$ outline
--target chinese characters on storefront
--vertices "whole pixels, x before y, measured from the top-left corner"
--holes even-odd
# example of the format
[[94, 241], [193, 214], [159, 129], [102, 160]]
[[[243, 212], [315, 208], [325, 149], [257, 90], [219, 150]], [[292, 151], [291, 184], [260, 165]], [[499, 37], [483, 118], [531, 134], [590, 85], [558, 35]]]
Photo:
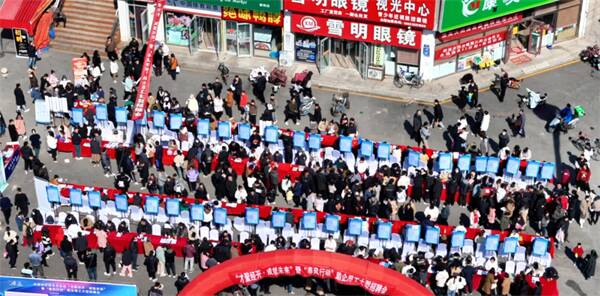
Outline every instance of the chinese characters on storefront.
[[227, 20], [233, 20], [241, 22], [253, 23], [260, 24], [276, 26], [283, 26], [283, 18], [281, 13], [272, 13], [248, 10], [229, 7], [222, 7], [222, 19]]
[[506, 39], [506, 31], [495, 33], [493, 34], [461, 43], [441, 48], [436, 50], [435, 55], [435, 60], [441, 60], [450, 58], [463, 53], [468, 52], [482, 48], [502, 41]]
[[473, 35], [479, 33], [488, 31], [515, 23], [519, 22], [522, 18], [522, 14], [512, 14], [514, 15], [507, 16], [484, 22], [445, 33], [440, 34], [438, 38], [443, 41], [453, 40], [461, 38], [466, 36]]
[[421, 31], [408, 28], [392, 27], [368, 23], [358, 22], [336, 19], [297, 14], [293, 14], [291, 20], [293, 32], [350, 40], [360, 41], [406, 48], [416, 49], [420, 48], [421, 38]]
[[337, 271], [329, 267], [294, 265], [284, 265], [282, 266], [275, 266], [235, 273], [231, 275], [236, 282], [242, 285], [249, 285], [265, 278], [274, 278], [282, 276], [289, 276], [316, 277], [324, 279], [334, 279], [341, 284], [362, 287], [368, 293], [376, 295], [384, 295], [388, 293], [388, 287], [384, 284], [368, 279], [363, 276]]
[[284, 7], [289, 10], [294, 11], [333, 17], [367, 21], [377, 23], [382, 23], [399, 26], [412, 27], [422, 29], [434, 29], [436, 0], [284, 0]]

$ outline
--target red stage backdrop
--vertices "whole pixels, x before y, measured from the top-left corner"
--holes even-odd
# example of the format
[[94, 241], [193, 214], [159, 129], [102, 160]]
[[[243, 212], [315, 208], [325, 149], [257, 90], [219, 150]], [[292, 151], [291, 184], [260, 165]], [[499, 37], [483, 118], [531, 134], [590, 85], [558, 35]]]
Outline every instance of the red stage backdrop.
[[220, 291], [234, 285], [248, 285], [265, 278], [276, 278], [280, 276], [292, 276], [299, 275], [305, 277], [316, 277], [324, 279], [333, 279], [342, 284], [347, 285], [359, 286], [369, 293], [376, 295], [405, 295], [410, 296], [433, 295], [430, 291], [416, 282], [404, 276], [400, 273], [363, 259], [359, 259], [343, 254], [312, 250], [282, 250], [241, 256], [213, 267], [192, 280], [179, 295], [181, 296], [214, 295]]
[[147, 41], [147, 46], [142, 66], [142, 70], [140, 78], [138, 82], [137, 94], [133, 111], [132, 120], [139, 120], [143, 118], [150, 86], [150, 82], [152, 71], [152, 62], [155, 49], [155, 43], [159, 22], [162, 15], [164, 4], [165, 6], [165, 0], [154, 0], [155, 7], [152, 23]]

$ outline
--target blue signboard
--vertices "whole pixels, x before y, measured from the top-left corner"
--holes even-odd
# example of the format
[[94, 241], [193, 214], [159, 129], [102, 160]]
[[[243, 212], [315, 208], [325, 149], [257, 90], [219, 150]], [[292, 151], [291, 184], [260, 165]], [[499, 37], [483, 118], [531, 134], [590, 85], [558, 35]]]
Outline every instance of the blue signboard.
[[219, 138], [226, 139], [230, 139], [231, 137], [231, 123], [228, 121], [221, 121], [218, 123], [217, 130], [217, 135]]
[[535, 178], [539, 176], [538, 175], [540, 168], [541, 165], [540, 162], [536, 161], [529, 161], [526, 168], [526, 176], [531, 178]]
[[363, 156], [368, 158], [372, 156], [373, 152], [373, 144], [371, 141], [367, 140], [363, 140], [361, 143], [360, 148], [360, 156]]
[[177, 130], [181, 129], [183, 121], [183, 118], [181, 113], [171, 113], [169, 116], [169, 128], [172, 130]]
[[309, 137], [309, 149], [314, 150], [319, 150], [321, 147], [321, 136], [318, 134], [311, 134]]
[[193, 204], [190, 208], [190, 220], [193, 222], [202, 221], [204, 218], [204, 206], [201, 204]]
[[0, 276], [0, 295], [6, 296], [15, 295], [23, 296], [28, 295], [61, 296], [78, 296], [101, 295], [138, 296], [137, 286], [133, 285], [114, 284], [85, 281], [74, 281], [51, 279], [29, 278], [22, 277]]
[[305, 148], [306, 144], [306, 135], [304, 132], [300, 131], [296, 131], [293, 135], [293, 146], [296, 148]]
[[390, 149], [391, 151], [390, 144], [383, 142], [378, 144], [377, 156], [379, 159], [388, 160], [390, 156]]
[[256, 208], [247, 207], [245, 210], [245, 223], [249, 225], [257, 225], [259, 222], [259, 210], [260, 209]]
[[408, 153], [408, 166], [411, 167], [420, 167], [420, 163], [421, 153], [418, 152], [413, 150], [409, 150]]
[[348, 219], [348, 226], [347, 231], [349, 235], [357, 236], [361, 235], [362, 231], [362, 226], [363, 222], [362, 219], [358, 218], [350, 218], [352, 219]]
[[143, 115], [141, 119], [135, 120], [135, 124], [138, 126], [147, 126], [148, 124], [147, 117], [147, 113], [144, 111]]
[[100, 121], [104, 121], [108, 120], [107, 104], [98, 104], [95, 106], [96, 118], [96, 119]]
[[115, 195], [115, 200], [116, 210], [120, 212], [127, 212], [128, 210], [128, 199], [126, 195]]
[[486, 173], [497, 174], [499, 170], [499, 165], [500, 161], [499, 158], [495, 157], [488, 157], [486, 169]]
[[265, 127], [264, 133], [265, 137], [265, 142], [272, 144], [277, 143], [278, 139], [278, 128], [279, 127], [273, 125]]
[[555, 170], [555, 164], [550, 162], [547, 162], [543, 163], [540, 174], [540, 178], [544, 180], [549, 180], [554, 178]]
[[274, 228], [283, 228], [285, 227], [286, 219], [286, 213], [284, 212], [278, 211], [276, 212], [272, 212], [271, 215], [271, 226]]
[[72, 111], [72, 123], [77, 126], [84, 123], [83, 120], [83, 109], [79, 108], [73, 108]]
[[475, 171], [479, 173], [483, 173], [486, 172], [487, 167], [487, 163], [488, 157], [484, 156], [477, 156], [475, 160]]
[[344, 153], [348, 152], [352, 152], [352, 137], [346, 136], [340, 136], [339, 141], [339, 148], [340, 152]]
[[52, 204], [55, 203], [61, 204], [60, 203], [60, 196], [59, 192], [58, 187], [49, 185], [45, 187], [47, 188], [46, 189], [48, 202]]
[[451, 248], [462, 248], [464, 244], [465, 238], [466, 233], [463, 231], [453, 231], [451, 239]]
[[161, 111], [155, 111], [157, 110], [153, 111], [153, 122], [154, 128], [164, 128], [165, 126], [165, 113]]
[[88, 199], [88, 203], [90, 208], [95, 209], [101, 208], [101, 195], [99, 191], [90, 191], [87, 193]]
[[157, 215], [159, 212], [159, 206], [160, 202], [159, 197], [153, 196], [148, 196], [146, 198], [144, 206], [145, 206], [145, 213], [149, 214], [150, 215]]
[[180, 200], [176, 198], [169, 198], [167, 199], [166, 200], [166, 212], [167, 216], [174, 217], [179, 216], [180, 214]]
[[115, 112], [117, 124], [125, 124], [127, 123], [128, 115], [128, 109], [125, 107], [116, 107], [115, 110]]
[[428, 244], [438, 244], [439, 242], [440, 235], [440, 231], [439, 227], [426, 226], [425, 238], [425, 242]]
[[225, 208], [218, 207], [213, 210], [213, 223], [217, 225], [226, 225], [227, 223], [227, 209]]
[[82, 193], [81, 189], [77, 189], [74, 188], [70, 189], [70, 202], [72, 206], [83, 206]]
[[209, 119], [198, 119], [197, 124], [197, 134], [200, 136], [209, 136], [210, 134], [210, 123]]
[[317, 220], [316, 213], [314, 212], [305, 212], [302, 218], [302, 229], [308, 230], [312, 230], [316, 229], [317, 225]]
[[408, 242], [418, 242], [420, 237], [421, 226], [416, 224], [408, 224], [404, 226], [405, 237], [405, 241]]
[[377, 223], [377, 232], [376, 234], [378, 239], [387, 240], [391, 239], [392, 229], [392, 223], [388, 222], [381, 222]]
[[339, 231], [339, 225], [340, 217], [336, 215], [328, 215], [325, 217], [324, 228], [325, 232], [332, 233]]
[[486, 236], [485, 241], [485, 243], [484, 247], [485, 251], [497, 251], [499, 246], [500, 238], [500, 236], [496, 234], [492, 235], [490, 235]]
[[518, 247], [518, 243], [519, 239], [516, 237], [506, 237], [503, 242], [502, 253], [505, 254], [512, 254], [516, 253]]
[[520, 159], [515, 157], [509, 157], [507, 161], [506, 170], [507, 173], [512, 175], [516, 175], [518, 173], [520, 166]]
[[540, 256], [540, 257], [545, 255], [547, 251], [549, 242], [546, 238], [538, 237], [534, 239], [532, 249], [532, 255], [536, 256]]
[[237, 125], [238, 135], [238, 139], [246, 141], [249, 140], [249, 139], [251, 135], [251, 127], [249, 124], [245, 123], [241, 123]]
[[469, 172], [471, 168], [471, 158], [472, 158], [471, 154], [464, 154], [460, 156], [458, 160], [458, 167], [460, 171], [465, 172]]
[[438, 152], [438, 160], [437, 158], [438, 169], [441, 171], [448, 171], [452, 170], [452, 157], [451, 153], [444, 152], [440, 152], [439, 154]]

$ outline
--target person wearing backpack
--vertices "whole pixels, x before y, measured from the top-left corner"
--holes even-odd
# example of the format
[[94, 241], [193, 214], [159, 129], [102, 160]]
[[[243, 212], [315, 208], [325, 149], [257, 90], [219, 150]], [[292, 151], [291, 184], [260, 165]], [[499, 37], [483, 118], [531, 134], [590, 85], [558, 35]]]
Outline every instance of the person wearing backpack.
[[177, 278], [174, 284], [177, 290], [177, 293], [180, 293], [190, 281], [189, 282], [189, 277], [184, 273], [186, 272], [181, 272], [181, 273]]
[[156, 282], [152, 288], [148, 291], [148, 296], [162, 296], [163, 294], [163, 290], [162, 292], [163, 286], [163, 285], [158, 282]]

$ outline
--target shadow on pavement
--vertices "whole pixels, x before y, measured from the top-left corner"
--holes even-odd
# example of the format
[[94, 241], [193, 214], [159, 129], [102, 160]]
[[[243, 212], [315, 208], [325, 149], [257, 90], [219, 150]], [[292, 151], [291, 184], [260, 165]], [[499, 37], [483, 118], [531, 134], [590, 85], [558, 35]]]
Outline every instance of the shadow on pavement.
[[579, 285], [575, 281], [571, 280], [567, 280], [566, 285], [567, 286], [571, 288], [574, 292], [581, 296], [587, 296], [588, 294], [583, 291]]

